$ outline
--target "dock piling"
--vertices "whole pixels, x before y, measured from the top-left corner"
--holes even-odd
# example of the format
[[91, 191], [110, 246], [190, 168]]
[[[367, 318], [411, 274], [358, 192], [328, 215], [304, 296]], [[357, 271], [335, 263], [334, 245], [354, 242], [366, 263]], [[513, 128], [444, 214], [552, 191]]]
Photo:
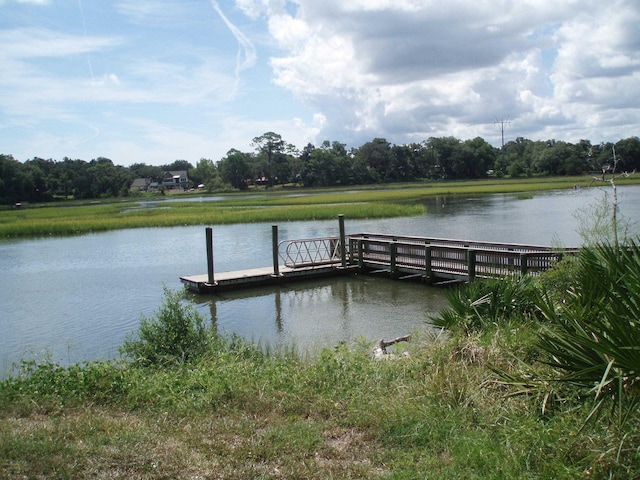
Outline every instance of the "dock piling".
[[277, 277], [280, 275], [279, 268], [278, 240], [278, 226], [273, 224], [272, 229], [272, 244], [273, 266], [273, 275]]
[[206, 248], [207, 254], [208, 276], [208, 283], [212, 285], [215, 284], [214, 275], [213, 247], [213, 236], [211, 227], [206, 227]]
[[339, 228], [341, 256], [341, 262], [342, 268], [346, 268], [346, 237], [345, 232], [344, 215], [340, 213], [338, 217], [339, 221]]

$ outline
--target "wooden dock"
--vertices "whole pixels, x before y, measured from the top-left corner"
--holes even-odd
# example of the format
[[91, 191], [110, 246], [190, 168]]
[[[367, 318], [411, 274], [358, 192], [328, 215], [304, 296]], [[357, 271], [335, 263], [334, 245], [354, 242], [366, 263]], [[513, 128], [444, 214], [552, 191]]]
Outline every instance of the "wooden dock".
[[274, 274], [274, 267], [266, 267], [236, 271], [222, 272], [215, 275], [213, 284], [209, 282], [208, 274], [193, 275], [180, 277], [181, 282], [187, 286], [190, 291], [197, 293], [213, 293], [219, 291], [270, 285], [284, 284], [288, 282], [351, 273], [358, 267], [351, 266], [343, 270], [340, 264], [329, 264], [324, 266], [293, 268], [280, 266], [278, 275]]
[[432, 284], [473, 281], [477, 278], [493, 278], [506, 276], [537, 275], [550, 268], [566, 254], [574, 252], [578, 249], [555, 249], [543, 246], [473, 241], [363, 233], [348, 235], [344, 234], [344, 220], [340, 215], [340, 235], [336, 237], [278, 241], [277, 226], [272, 226], [272, 266], [231, 272], [214, 273], [213, 264], [212, 230], [206, 230], [208, 273], [180, 277], [181, 282], [194, 292], [204, 293], [282, 283], [307, 279], [356, 273], [382, 275], [401, 280], [414, 280]]

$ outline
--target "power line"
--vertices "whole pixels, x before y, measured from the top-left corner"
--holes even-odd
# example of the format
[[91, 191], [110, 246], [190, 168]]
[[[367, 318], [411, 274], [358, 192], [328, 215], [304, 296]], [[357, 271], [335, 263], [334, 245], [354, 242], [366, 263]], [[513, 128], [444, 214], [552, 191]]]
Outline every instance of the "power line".
[[499, 127], [501, 132], [501, 148], [502, 172], [505, 173], [505, 169], [506, 165], [504, 153], [504, 134], [506, 127], [506, 125], [510, 124], [511, 122], [505, 119], [499, 121], [497, 117], [496, 116], [496, 120], [495, 124], [500, 126]]

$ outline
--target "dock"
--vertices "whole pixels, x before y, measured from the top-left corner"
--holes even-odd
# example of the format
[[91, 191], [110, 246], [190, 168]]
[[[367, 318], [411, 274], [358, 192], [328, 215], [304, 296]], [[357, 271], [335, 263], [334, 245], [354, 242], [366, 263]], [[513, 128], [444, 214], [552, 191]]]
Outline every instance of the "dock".
[[277, 226], [272, 226], [272, 266], [238, 271], [214, 273], [212, 228], [206, 228], [207, 259], [208, 273], [184, 276], [179, 279], [190, 291], [203, 294], [226, 290], [278, 284], [327, 276], [355, 274], [383, 275], [393, 279], [419, 281], [429, 284], [443, 284], [473, 281], [478, 278], [496, 278], [506, 276], [538, 275], [542, 272], [549, 269], [565, 255], [576, 252], [577, 248], [558, 249], [544, 246], [391, 235], [370, 233], [345, 234], [343, 215], [339, 217], [339, 235], [331, 237], [279, 241]]

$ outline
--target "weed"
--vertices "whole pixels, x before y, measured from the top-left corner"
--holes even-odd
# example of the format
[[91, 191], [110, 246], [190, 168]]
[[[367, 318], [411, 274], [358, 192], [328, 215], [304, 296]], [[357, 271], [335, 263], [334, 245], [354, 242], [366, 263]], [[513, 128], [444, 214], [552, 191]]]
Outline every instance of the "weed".
[[153, 365], [160, 366], [179, 365], [201, 356], [206, 352], [211, 342], [212, 332], [207, 329], [203, 317], [190, 305], [183, 302], [184, 292], [179, 291], [171, 292], [165, 287], [165, 300], [153, 318], [142, 317], [138, 332], [133, 336], [129, 336], [120, 348], [120, 353], [129, 358], [135, 363], [145, 366]]

